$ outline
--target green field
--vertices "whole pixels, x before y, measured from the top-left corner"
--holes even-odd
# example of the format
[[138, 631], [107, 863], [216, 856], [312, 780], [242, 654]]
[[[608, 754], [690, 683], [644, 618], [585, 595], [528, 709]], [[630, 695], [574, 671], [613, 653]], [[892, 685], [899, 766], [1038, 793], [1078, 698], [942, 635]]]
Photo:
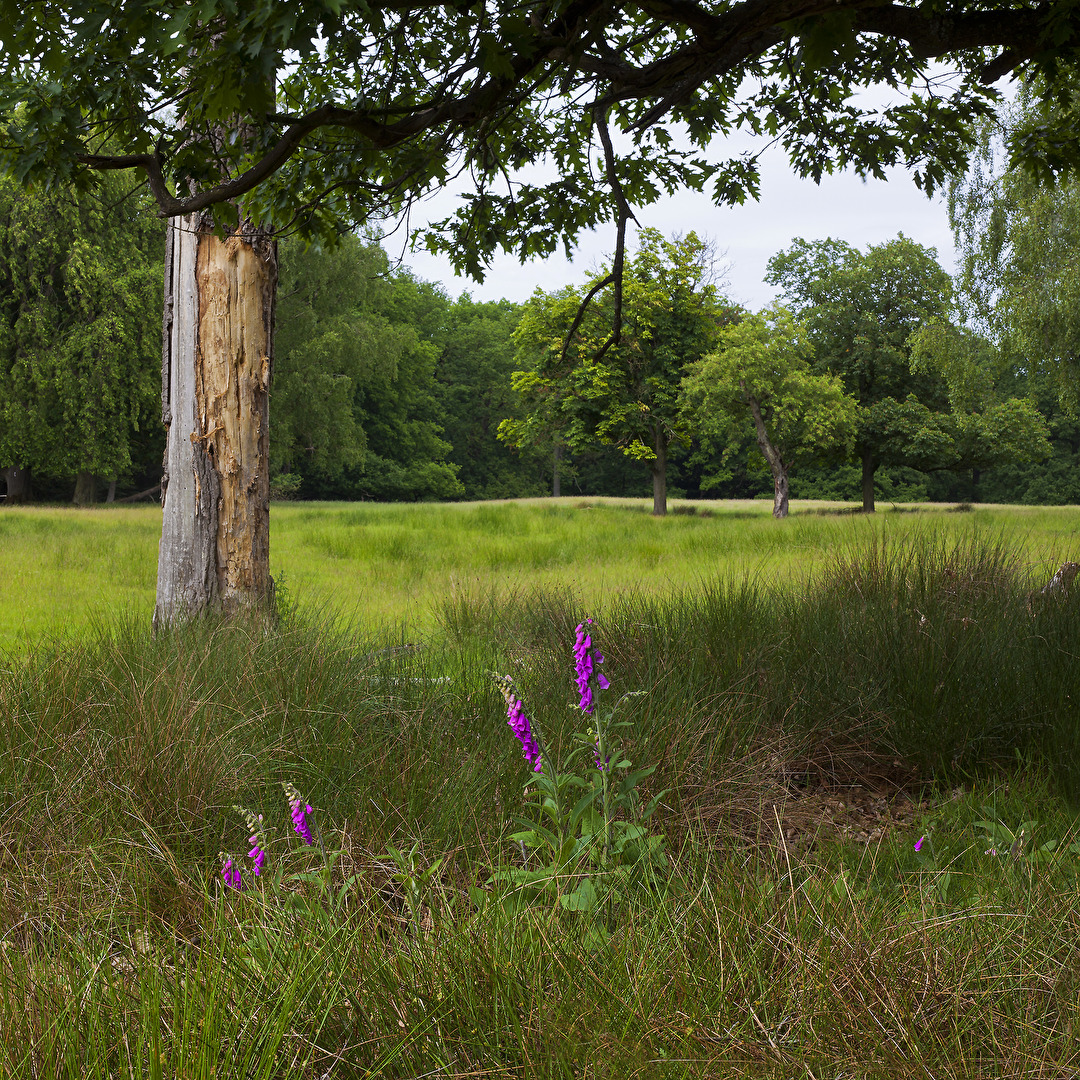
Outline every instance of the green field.
[[[1077, 508], [887, 511], [871, 519], [814, 506], [774, 523], [765, 504], [710, 505], [657, 521], [631, 502], [569, 500], [459, 506], [275, 505], [272, 516], [274, 573], [286, 584], [277, 625], [210, 618], [152, 637], [149, 632], [158, 513], [146, 510], [0, 512], [5, 569], [0, 600], [8, 649], [0, 680], [0, 1077], [370, 1078], [1067, 1077], [1080, 1071], [1080, 595], [1039, 593], [1054, 567], [1076, 553]], [[587, 612], [612, 690], [594, 717], [579, 711], [571, 645]], [[511, 673], [543, 742], [543, 774], [527, 768], [490, 672]], [[645, 766], [632, 802], [608, 816], [619, 845], [604, 846], [604, 820], [580, 792]], [[306, 847], [292, 830], [281, 784], [300, 789], [321, 846]], [[266, 867], [255, 879], [241, 807], [264, 818]], [[533, 831], [532, 795], [558, 782], [559, 802]], [[613, 771], [595, 769], [596, 718], [602, 718]], [[225, 887], [220, 852], [244, 868], [244, 891]]]
[[[884, 532], [899, 536], [929, 528], [955, 533], [1008, 531], [1035, 567], [1044, 568], [1077, 555], [1080, 508], [979, 507], [969, 513], [927, 506], [885, 509], [870, 519], [833, 504], [795, 502], [788, 521], [774, 522], [768, 501], [676, 503], [667, 519], [652, 518], [645, 500], [563, 498], [506, 503], [393, 505], [277, 502], [271, 511], [271, 567], [289, 600], [366, 628], [408, 626], [411, 633], [426, 632], [446, 599], [567, 587], [591, 607], [626, 589], [666, 592], [735, 573], [799, 578], [829, 552]], [[50, 635], [78, 635], [121, 611], [147, 621], [153, 609], [160, 510], [156, 507], [96, 509], [34, 508], [0, 510], [0, 545], [10, 571], [0, 577], [0, 651]]]

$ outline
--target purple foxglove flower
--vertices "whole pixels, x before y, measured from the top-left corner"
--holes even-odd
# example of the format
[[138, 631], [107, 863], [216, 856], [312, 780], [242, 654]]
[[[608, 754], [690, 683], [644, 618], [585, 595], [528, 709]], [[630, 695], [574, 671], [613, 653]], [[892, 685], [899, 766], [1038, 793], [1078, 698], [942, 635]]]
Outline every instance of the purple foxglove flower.
[[919, 840], [915, 843], [914, 848], [916, 852], [920, 851], [926, 838], [925, 836], [921, 836]]
[[524, 756], [533, 767], [534, 772], [542, 772], [541, 750], [539, 740], [532, 730], [530, 721], [525, 711], [524, 704], [517, 692], [511, 677], [491, 673], [507, 705], [508, 726], [512, 728], [516, 737], [522, 742]]
[[603, 655], [594, 651], [591, 636], [586, 627], [592, 624], [592, 619], [587, 619], [576, 628], [576, 638], [573, 650], [575, 661], [575, 680], [580, 694], [579, 707], [590, 716], [595, 708], [593, 682], [601, 689], [608, 689], [610, 685], [607, 679], [596, 668], [605, 661]]
[[263, 818], [261, 814], [256, 817], [252, 812], [240, 806], [234, 806], [235, 810], [243, 817], [250, 831], [249, 842], [253, 845], [247, 856], [253, 860], [253, 873], [258, 877], [266, 858], [266, 849], [267, 844], [264, 833]]
[[248, 841], [254, 845], [248, 853], [248, 857], [253, 860], [252, 872], [255, 876], [259, 876], [266, 857], [266, 851], [259, 846], [259, 837], [253, 834]]
[[235, 866], [230, 856], [225, 860], [222, 866], [221, 873], [227, 887], [235, 889], [239, 891], [243, 891], [243, 887], [240, 868]]
[[312, 813], [312, 807], [305, 802], [295, 787], [287, 783], [283, 783], [290, 810], [290, 816], [293, 823], [294, 830], [305, 842], [308, 846], [312, 846], [314, 842], [310, 827], [306, 820], [306, 815]]
[[522, 744], [524, 757], [533, 767], [533, 772], [542, 772], [542, 767], [540, 747], [532, 732], [530, 722], [521, 699], [514, 697], [508, 704], [508, 724]]
[[312, 813], [312, 806], [298, 802], [290, 804], [291, 814], [295, 832], [300, 835], [308, 846], [312, 846], [314, 842], [309, 826], [304, 815]]

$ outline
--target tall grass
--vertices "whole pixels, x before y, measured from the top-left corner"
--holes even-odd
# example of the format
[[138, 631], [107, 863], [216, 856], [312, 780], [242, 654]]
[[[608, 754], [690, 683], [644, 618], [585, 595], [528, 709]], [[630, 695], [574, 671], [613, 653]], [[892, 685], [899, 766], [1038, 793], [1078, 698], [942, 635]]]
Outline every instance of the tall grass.
[[[965, 514], [925, 506], [916, 513], [885, 510], [869, 518], [830, 504], [797, 503], [790, 519], [775, 523], [765, 502], [676, 502], [667, 519], [652, 518], [644, 500], [568, 499], [444, 505], [273, 504], [271, 516], [271, 568], [280, 588], [308, 608], [321, 607], [326, 615], [369, 630], [407, 623], [413, 636], [433, 631], [433, 611], [446, 596], [505, 595], [537, 588], [555, 592], [569, 582], [591, 607], [632, 586], [659, 595], [731, 574], [798, 579], [838, 546], [885, 534], [902, 536], [931, 520], [952, 535], [1006, 529], [1018, 537], [1029, 561], [1045, 563], [1070, 557], [1080, 524], [1077, 508], [980, 508]], [[109, 509], [7, 508], [0, 511], [0, 545], [8, 571], [0, 577], [0, 652], [30, 645], [49, 633], [71, 640], [121, 609], [147, 621], [153, 608], [160, 512], [156, 507], [116, 507]]]
[[[1047, 576], [1004, 538], [923, 528], [862, 536], [788, 581], [730, 572], [695, 590], [620, 592], [592, 605], [615, 691], [646, 690], [630, 703], [627, 752], [638, 764], [658, 763], [648, 788], [666, 791], [655, 825], [666, 834], [670, 859], [596, 919], [540, 910], [511, 916], [477, 898], [494, 868], [518, 857], [509, 841], [527, 773], [486, 670], [511, 671], [556, 745], [581, 724], [571, 709], [571, 640], [586, 603], [577, 587], [459, 590], [434, 611], [436, 630], [423, 638], [346, 630], [296, 610], [276, 629], [209, 620], [151, 639], [141, 622], [124, 619], [77, 643], [42, 642], [0, 672], [0, 1074], [22, 1076], [515, 1076], [1066, 1075], [1080, 1067], [1080, 985], [1076, 833], [1080, 598], [1037, 593]], [[310, 799], [328, 847], [342, 849], [333, 884], [358, 874], [335, 917], [318, 904], [310, 882], [226, 893], [217, 874], [217, 852], [247, 849], [235, 803], [284, 823], [283, 780]], [[817, 782], [857, 784], [880, 762], [906, 777], [920, 808], [913, 824], [888, 829], [876, 843], [788, 843], [780, 823]], [[420, 920], [406, 918], [407, 896], [386, 847], [416, 843], [419, 866], [446, 859]], [[990, 856], [974, 822], [989, 817], [1033, 832], [1015, 858]], [[279, 841], [270, 862], [297, 872], [318, 865]], [[934, 859], [912, 849], [925, 832]]]

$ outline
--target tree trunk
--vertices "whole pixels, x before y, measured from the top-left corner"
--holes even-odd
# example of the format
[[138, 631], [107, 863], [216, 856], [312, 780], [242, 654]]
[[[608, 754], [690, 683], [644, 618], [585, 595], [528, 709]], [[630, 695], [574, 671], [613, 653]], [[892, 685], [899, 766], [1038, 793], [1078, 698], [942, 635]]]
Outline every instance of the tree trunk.
[[789, 495], [788, 464], [784, 461], [782, 452], [771, 441], [761, 409], [760, 403], [751, 396], [748, 401], [754, 423], [757, 443], [770, 468], [774, 483], [774, 499], [773, 516], [777, 519], [787, 518], [789, 511]]
[[95, 474], [84, 471], [77, 474], [76, 483], [73, 496], [73, 503], [78, 506], [84, 506], [91, 505], [97, 501], [97, 484]]
[[655, 430], [655, 450], [656, 456], [651, 465], [653, 488], [653, 516], [665, 516], [667, 511], [666, 471], [667, 459], [667, 443], [661, 427], [657, 422]]
[[156, 630], [213, 606], [230, 613], [272, 603], [273, 584], [269, 572], [269, 482], [268, 409], [277, 271], [277, 247], [267, 235], [246, 225], [223, 241], [215, 235], [203, 214], [170, 221], [166, 249], [165, 310], [163, 330], [163, 414], [167, 435], [162, 491], [163, 520], [154, 626]]
[[787, 468], [781, 460], [778, 469], [774, 470], [773, 476], [774, 484], [774, 499], [773, 516], [777, 519], [787, 518], [789, 511], [789, 485]]
[[873, 479], [876, 468], [871, 450], [864, 448], [862, 454], [862, 498], [863, 504], [862, 508], [864, 513], [875, 513], [875, 500]]
[[6, 483], [6, 492], [5, 505], [16, 505], [23, 504], [29, 501], [31, 497], [31, 473], [30, 469], [24, 469], [17, 465], [7, 467], [3, 471], [3, 477]]
[[553, 450], [553, 479], [552, 496], [557, 499], [561, 494], [560, 465], [563, 452], [562, 444], [556, 443]]
[[109, 482], [106, 500], [107, 503], [113, 503], [115, 500], [117, 480], [114, 476]]

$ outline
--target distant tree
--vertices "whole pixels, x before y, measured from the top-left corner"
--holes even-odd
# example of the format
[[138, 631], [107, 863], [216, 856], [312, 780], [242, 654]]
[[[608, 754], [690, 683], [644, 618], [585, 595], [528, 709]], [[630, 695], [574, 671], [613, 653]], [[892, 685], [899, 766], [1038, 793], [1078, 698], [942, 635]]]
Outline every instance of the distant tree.
[[804, 328], [784, 308], [777, 306], [757, 314], [748, 313], [721, 330], [714, 351], [690, 365], [683, 382], [683, 412], [702, 440], [721, 444], [725, 462], [745, 444], [748, 425], [772, 474], [774, 489], [773, 517], [782, 518], [788, 515], [789, 469], [798, 458], [820, 458], [833, 448], [849, 449], [855, 432], [856, 402], [845, 393], [839, 376], [812, 373], [810, 360], [813, 352]]
[[874, 511], [874, 473], [880, 465], [938, 466], [951, 449], [951, 439], [943, 424], [950, 407], [946, 380], [937, 372], [912, 370], [909, 338], [922, 325], [948, 316], [951, 280], [938, 263], [934, 252], [902, 236], [869, 248], [865, 254], [845, 242], [831, 239], [813, 242], [801, 239], [770, 260], [766, 280], [781, 287], [783, 297], [806, 322], [816, 355], [815, 370], [840, 375], [846, 390], [858, 403], [855, 452], [861, 464], [863, 510]]
[[1074, 124], [1080, 90], [1073, 89], [1055, 106], [1041, 102], [1029, 82], [1010, 106], [1002, 110], [1001, 123], [977, 125], [978, 144], [967, 171], [951, 181], [948, 203], [950, 219], [962, 261], [957, 278], [960, 303], [965, 319], [1000, 351], [1000, 364], [1024, 371], [1035, 394], [1044, 386], [1056, 393], [1063, 407], [1073, 416], [1080, 415], [1080, 275], [1076, 272], [1080, 244], [1080, 181], [1074, 176], [1055, 177], [1050, 167], [1037, 171], [1012, 164], [1005, 144], [1021, 142], [1044, 146], [1053, 154], [1054, 131]]
[[[731, 309], [719, 295], [715, 284], [713, 252], [694, 232], [667, 241], [657, 230], [643, 229], [638, 252], [626, 262], [619, 313], [614, 312], [614, 297], [600, 291], [608, 272], [593, 275], [585, 289], [568, 288], [552, 294], [536, 293], [527, 304], [515, 335], [520, 359], [530, 363], [529, 369], [514, 374], [513, 386], [522, 396], [526, 417], [502, 424], [499, 435], [514, 445], [527, 445], [541, 431], [577, 450], [597, 441], [618, 446], [626, 456], [648, 462], [653, 482], [653, 514], [665, 515], [668, 448], [674, 440], [688, 441], [689, 431], [679, 405], [681, 381], [688, 366], [710, 350]], [[582, 311], [582, 302], [592, 293], [594, 298]], [[612, 334], [613, 322], [619, 326], [618, 341]]]
[[1004, 365], [1001, 350], [980, 334], [944, 321], [935, 321], [918, 328], [909, 341], [914, 369], [940, 372], [948, 382], [951, 412], [941, 423], [951, 439], [951, 449], [942, 466], [957, 471], [971, 471], [975, 488], [982, 470], [1008, 464], [1046, 460], [1052, 453], [1047, 422], [1034, 401], [1020, 391], [1014, 373]]
[[453, 446], [448, 458], [458, 468], [466, 499], [482, 499], [544, 494], [539, 468], [546, 455], [534, 447], [524, 447], [517, 453], [496, 437], [499, 423], [519, 409], [519, 400], [509, 384], [515, 366], [513, 332], [520, 317], [520, 306], [507, 301], [476, 303], [466, 294], [447, 307], [436, 369], [436, 393], [445, 439]]
[[277, 362], [272, 392], [275, 422], [271, 430], [271, 460], [275, 474], [294, 473], [303, 478], [302, 494], [321, 497], [399, 499], [451, 498], [462, 492], [454, 466], [446, 460], [451, 446], [443, 439], [434, 376], [438, 348], [432, 339], [445, 326], [446, 297], [436, 288], [416, 281], [407, 272], [390, 270], [388, 259], [378, 244], [349, 235], [331, 252], [287, 246], [282, 259]]
[[30, 474], [76, 479], [75, 502], [94, 502], [98, 477], [114, 483], [140, 464], [132, 459], [142, 430], [160, 423], [161, 274], [164, 228], [144, 199], [130, 195], [120, 177], [108, 179], [97, 192], [77, 194], [69, 189], [29, 192], [0, 176], [0, 469], [7, 477], [9, 502], [25, 496]]

